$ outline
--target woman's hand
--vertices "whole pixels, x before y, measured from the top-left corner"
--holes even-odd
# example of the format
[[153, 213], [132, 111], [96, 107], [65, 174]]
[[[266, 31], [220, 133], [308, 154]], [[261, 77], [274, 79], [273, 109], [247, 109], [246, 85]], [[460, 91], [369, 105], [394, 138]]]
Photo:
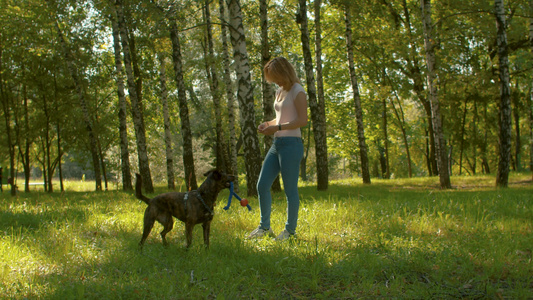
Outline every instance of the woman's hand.
[[270, 127], [269, 122], [264, 122], [258, 126], [258, 132], [265, 135], [271, 135], [278, 131], [278, 127], [276, 126], [271, 126]]
[[267, 127], [268, 127], [268, 122], [264, 122], [260, 124], [257, 129], [260, 133], [261, 132]]

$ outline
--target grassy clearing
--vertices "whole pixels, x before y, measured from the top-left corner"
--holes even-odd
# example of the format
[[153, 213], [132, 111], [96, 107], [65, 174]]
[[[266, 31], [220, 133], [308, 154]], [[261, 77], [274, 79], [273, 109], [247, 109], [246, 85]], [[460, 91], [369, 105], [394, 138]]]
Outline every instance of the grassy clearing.
[[[533, 242], [533, 187], [529, 175], [513, 175], [509, 189], [493, 189], [494, 178], [489, 176], [451, 178], [456, 189], [440, 192], [437, 178], [381, 181], [375, 179], [372, 185], [364, 185], [358, 180], [335, 181], [326, 192], [317, 192], [313, 184], [302, 184], [298, 239], [280, 244], [268, 239], [250, 241], [243, 238], [258, 225], [259, 211], [256, 199], [250, 199], [254, 210], [250, 212], [234, 203], [229, 211], [223, 210], [228, 192], [221, 193], [212, 227], [211, 249], [203, 249], [200, 225], [195, 229], [193, 247], [188, 251], [184, 249], [183, 224], [176, 223], [175, 229], [167, 236], [171, 245], [167, 248], [163, 247], [159, 236], [160, 226], [156, 225], [142, 253], [136, 247], [141, 235], [142, 217], [145, 206], [129, 194], [118, 191], [102, 192], [70, 191], [49, 195], [39, 191], [13, 199], [4, 192], [0, 197], [0, 297], [12, 298], [73, 299], [81, 298], [96, 299], [146, 298], [150, 299], [211, 298], [223, 299], [248, 298], [268, 299], [277, 298], [468, 298], [531, 299], [533, 292], [532, 246]], [[283, 193], [277, 193], [274, 200], [272, 225], [276, 233], [283, 229], [286, 206]]]

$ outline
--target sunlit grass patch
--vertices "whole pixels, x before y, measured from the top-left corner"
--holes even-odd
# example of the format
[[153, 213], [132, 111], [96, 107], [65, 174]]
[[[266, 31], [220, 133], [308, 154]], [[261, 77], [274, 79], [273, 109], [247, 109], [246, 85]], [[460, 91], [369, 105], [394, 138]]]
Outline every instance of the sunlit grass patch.
[[[492, 183], [493, 179], [488, 176], [475, 185], [469, 178], [453, 180], [463, 187], [445, 191], [438, 189], [438, 178], [376, 180], [370, 185], [365, 185], [357, 179], [332, 182], [328, 191], [316, 191], [314, 184], [302, 183], [300, 190], [301, 202], [297, 238], [280, 244], [269, 238], [250, 240], [244, 238], [259, 224], [260, 212], [256, 198], [250, 198], [251, 212], [235, 203], [226, 212], [227, 191], [221, 192], [212, 226], [210, 250], [204, 249], [201, 225], [196, 226], [192, 248], [185, 250], [184, 225], [178, 221], [168, 236], [170, 245], [164, 248], [159, 235], [161, 225], [156, 225], [142, 252], [138, 246], [142, 231], [142, 221], [145, 205], [131, 194], [118, 191], [99, 192], [71, 191], [50, 194], [39, 192], [12, 198], [5, 194], [0, 195], [0, 230], [3, 234], [0, 247], [0, 294], [14, 299], [31, 298], [58, 299], [86, 298], [90, 299], [133, 298], [164, 299], [187, 298], [425, 298], [500, 298], [527, 299], [533, 292], [531, 245], [533, 241], [533, 189], [531, 184], [513, 184], [507, 189], [496, 189], [482, 182]], [[273, 193], [272, 227], [277, 234], [283, 229], [286, 219], [286, 201], [283, 193]]]

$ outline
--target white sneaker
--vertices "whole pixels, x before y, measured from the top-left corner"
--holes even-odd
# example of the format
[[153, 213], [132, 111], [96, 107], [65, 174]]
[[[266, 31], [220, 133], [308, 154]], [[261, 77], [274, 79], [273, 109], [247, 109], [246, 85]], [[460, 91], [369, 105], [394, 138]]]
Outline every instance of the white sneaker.
[[254, 230], [248, 235], [247, 239], [251, 239], [258, 238], [262, 237], [266, 235], [273, 237], [274, 237], [274, 233], [271, 228], [267, 230], [262, 229], [262, 228], [259, 227]]
[[285, 228], [276, 238], [276, 241], [283, 241], [288, 239], [294, 236], [294, 235], [289, 233]]

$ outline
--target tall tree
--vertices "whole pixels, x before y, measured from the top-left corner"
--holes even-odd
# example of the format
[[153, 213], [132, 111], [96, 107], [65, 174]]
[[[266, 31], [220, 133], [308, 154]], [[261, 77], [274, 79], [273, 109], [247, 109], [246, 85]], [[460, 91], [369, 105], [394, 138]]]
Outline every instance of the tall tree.
[[96, 190], [102, 190], [100, 163], [96, 146], [98, 143], [96, 135], [94, 131], [92, 121], [87, 106], [81, 80], [79, 77], [78, 70], [64, 36], [57, 20], [56, 19], [55, 24], [59, 40], [63, 50], [63, 54], [70, 74], [74, 82], [76, 92], [83, 115], [83, 119], [89, 138], [89, 151], [90, 149], [95, 175]]
[[228, 6], [230, 17], [230, 32], [234, 58], [236, 75], [238, 81], [237, 96], [241, 113], [241, 124], [244, 149], [244, 155], [246, 168], [247, 184], [247, 192], [248, 196], [253, 196], [257, 195], [257, 183], [261, 167], [261, 153], [258, 140], [254, 106], [254, 95], [250, 69], [248, 54], [246, 47], [246, 40], [243, 23], [241, 5], [239, 0], [228, 0]]
[[229, 174], [233, 174], [235, 177], [234, 184], [234, 188], [237, 193], [239, 191], [238, 176], [237, 153], [235, 123], [235, 99], [231, 77], [231, 73], [230, 62], [227, 39], [227, 32], [228, 24], [225, 11], [225, 0], [219, 0], [219, 17], [222, 23], [221, 27], [222, 57], [224, 69], [223, 74], [223, 80], [225, 84], [225, 89], [226, 93], [229, 135], [229, 149], [230, 163], [227, 170]]
[[507, 187], [510, 168], [511, 146], [512, 117], [511, 112], [511, 100], [509, 78], [509, 70], [508, 49], [506, 29], [506, 20], [503, 0], [494, 0], [494, 6], [497, 28], [497, 41], [499, 61], [500, 100], [499, 105], [499, 123], [500, 127], [499, 136], [499, 159], [496, 180], [496, 186], [501, 187]]
[[[438, 175], [437, 166], [433, 124], [431, 120], [432, 113], [431, 110], [431, 105], [428, 99], [424, 85], [424, 77], [422, 73], [422, 69], [418, 43], [420, 35], [416, 33], [417, 29], [412, 16], [411, 9], [412, 3], [405, 0], [400, 0], [398, 5], [394, 4], [392, 0], [380, 0], [379, 2], [384, 6], [391, 17], [389, 19], [393, 24], [389, 27], [393, 30], [394, 38], [391, 40], [397, 40], [394, 53], [394, 66], [409, 79], [409, 89], [415, 93], [417, 100], [421, 103], [424, 110], [427, 123], [427, 139], [426, 164], [429, 176]], [[398, 62], [402, 60], [406, 62], [403, 64]]]
[[[531, 76], [531, 82], [529, 93], [530, 93], [529, 104], [529, 119], [530, 125], [529, 123], [530, 135], [530, 170], [532, 173], [532, 179], [533, 177], [533, 76]], [[533, 0], [529, 1], [530, 6], [529, 13], [530, 11], [529, 26], [529, 40], [531, 53], [533, 56]]]
[[431, 8], [431, 0], [421, 0], [421, 6], [423, 26], [424, 36], [424, 44], [426, 53], [427, 75], [427, 84], [429, 93], [429, 97], [432, 111], [432, 122], [434, 131], [437, 157], [438, 161], [440, 184], [441, 188], [446, 189], [451, 188], [451, 184], [449, 172], [448, 160], [444, 135], [442, 124], [440, 108], [440, 104], [437, 91], [435, 56], [435, 43], [434, 45], [435, 36], [434, 27], [432, 23]]
[[[412, 165], [411, 154], [409, 146], [409, 140], [406, 128], [405, 114], [404, 113], [401, 101], [396, 90], [394, 90], [394, 98], [398, 104], [398, 108], [394, 103], [394, 101], [391, 97], [391, 105], [393, 109], [394, 114], [398, 122], [398, 125], [402, 134], [402, 139], [405, 147], [405, 151], [407, 158], [407, 163], [408, 175], [410, 179], [412, 176]], [[387, 166], [387, 178], [390, 178], [390, 171]], [[388, 144], [388, 138], [385, 133], [385, 143]], [[384, 119], [386, 119], [386, 113], [384, 113]], [[388, 153], [387, 155], [387, 161], [388, 159]], [[388, 161], [387, 164], [388, 166]]]
[[160, 65], [160, 77], [161, 99], [163, 111], [164, 131], [164, 135], [166, 155], [167, 179], [167, 185], [169, 189], [174, 190], [175, 188], [174, 161], [174, 157], [173, 153], [172, 144], [170, 123], [170, 116], [168, 102], [168, 94], [166, 74], [166, 58], [163, 53], [159, 53], [158, 58]]
[[222, 121], [221, 98], [222, 98], [217, 71], [216, 69], [215, 54], [213, 43], [212, 22], [211, 24], [210, 0], [205, 0], [204, 15], [206, 23], [206, 28], [207, 50], [204, 56], [205, 60], [206, 68], [211, 94], [213, 100], [215, 117], [216, 145], [215, 144], [216, 164], [217, 169], [227, 172], [227, 166], [229, 163], [229, 158], [226, 146]]
[[41, 107], [44, 117], [45, 124], [42, 128], [41, 136], [40, 137], [42, 142], [43, 158], [42, 163], [45, 174], [44, 179], [44, 185], [45, 191], [49, 192], [49, 193], [53, 192], [52, 178], [54, 169], [52, 167], [52, 142], [53, 138], [52, 127], [52, 118], [51, 107], [52, 105], [50, 99], [48, 99], [46, 92], [46, 88], [42, 84], [40, 94], [41, 102], [42, 106]]
[[387, 110], [386, 99], [384, 96], [382, 99], [382, 105], [383, 109], [382, 113], [383, 123], [383, 132], [384, 148], [380, 150], [380, 160], [382, 168], [382, 173], [381, 171], [382, 178], [386, 179], [390, 179], [390, 169], [389, 150], [388, 119], [387, 114]]
[[120, 34], [116, 14], [113, 12], [110, 17], [112, 23], [113, 45], [114, 49], [115, 71], [115, 79], [117, 87], [118, 103], [118, 109], [119, 125], [121, 168], [123, 190], [128, 191], [133, 190], [130, 164], [128, 144], [127, 123], [127, 106], [125, 94], [125, 88], [124, 84], [121, 54], [122, 52], [120, 44]]
[[317, 177], [317, 190], [327, 190], [328, 186], [328, 168], [327, 145], [327, 140], [325, 122], [325, 115], [323, 115], [317, 100], [315, 80], [314, 71], [310, 46], [310, 39], [308, 26], [307, 7], [306, 0], [299, 0], [299, 6], [296, 21], [300, 26], [300, 34], [305, 67], [307, 91], [307, 95], [311, 113], [316, 155]]
[[[15, 178], [15, 172], [16, 144], [14, 140], [12, 122], [12, 118], [13, 98], [10, 92], [7, 87], [7, 78], [4, 77], [4, 62], [3, 58], [4, 48], [4, 42], [0, 46], [0, 98], [2, 105], [3, 113], [5, 124], [6, 137], [9, 156], [10, 168], [8, 178]], [[17, 191], [14, 182], [11, 185], [11, 196], [15, 196]]]
[[[421, 63], [418, 54], [418, 47], [415, 41], [417, 34], [413, 32], [413, 25], [411, 19], [411, 14], [406, 0], [402, 0], [402, 5], [405, 18], [405, 25], [407, 29], [409, 45], [408, 44], [406, 57], [407, 63], [407, 67], [403, 69], [403, 73], [410, 77], [413, 83], [413, 89], [416, 94], [418, 99], [424, 108], [427, 124], [427, 145], [428, 145], [426, 153], [428, 174], [431, 175], [438, 175], [435, 137], [432, 119], [432, 114], [431, 105], [424, 87], [424, 81], [421, 69]], [[396, 28], [401, 28], [398, 23]]]
[[[29, 107], [28, 102], [29, 102], [26, 83], [24, 83], [23, 90], [23, 120], [16, 120], [15, 124], [17, 139], [18, 143], [19, 157], [21, 158], [24, 170], [25, 178], [25, 192], [30, 192], [29, 184], [31, 168], [30, 149], [33, 143], [32, 139], [30, 135], [30, 120]], [[25, 77], [25, 71], [26, 67], [23, 65], [22, 70], [23, 77]], [[58, 137], [58, 147], [60, 142]], [[22, 131], [25, 134], [21, 134]], [[57, 91], [57, 88], [54, 90]], [[54, 83], [56, 82], [54, 79]], [[17, 119], [16, 114], [15, 117]]]
[[115, 6], [117, 17], [121, 41], [124, 58], [124, 62], [126, 73], [129, 93], [131, 104], [131, 108], [137, 142], [137, 151], [139, 163], [139, 170], [143, 179], [143, 185], [147, 193], [151, 193], [154, 191], [147, 150], [146, 139], [146, 135], [142, 113], [142, 110], [137, 93], [138, 89], [133, 71], [132, 62], [132, 57], [129, 44], [128, 32], [124, 17], [124, 10], [122, 0], [116, 0]]
[[348, 55], [349, 67], [353, 95], [357, 125], [357, 135], [359, 144], [359, 148], [361, 164], [361, 171], [363, 179], [363, 183], [367, 184], [371, 184], [370, 174], [368, 154], [368, 150], [365, 137], [364, 130], [363, 116], [360, 96], [356, 72], [355, 71], [354, 56], [352, 38], [352, 31], [350, 5], [345, 3], [345, 19], [347, 55]]
[[464, 107], [462, 115], [463, 115], [461, 123], [461, 129], [460, 136], [459, 141], [460, 139], [459, 160], [459, 175], [463, 174], [462, 173], [463, 165], [463, 158], [464, 150], [465, 138], [466, 126], [468, 107], [468, 98], [466, 98]]
[[198, 187], [195, 171], [193, 150], [192, 143], [192, 133], [189, 118], [189, 111], [186, 96], [186, 87], [183, 72], [183, 66], [181, 48], [177, 22], [174, 16], [175, 11], [171, 11], [170, 26], [170, 37], [172, 44], [172, 54], [173, 64], [178, 92], [179, 113], [181, 122], [181, 131], [183, 142], [183, 160], [185, 179], [187, 190], [196, 190]]
[[[58, 152], [56, 160], [57, 165], [60, 184], [60, 190], [63, 194], [64, 190], [63, 176], [62, 165], [62, 157], [64, 153], [62, 149], [61, 128], [60, 124], [58, 119], [56, 125], [57, 139], [57, 152]], [[56, 114], [56, 116], [60, 116], [60, 112], [59, 105], [56, 104], [55, 110]], [[27, 185], [27, 191], [29, 191], [29, 178], [26, 178]], [[103, 169], [104, 175], [105, 173], [105, 169]]]
[[[265, 121], [269, 121], [275, 118], [274, 103], [275, 92], [271, 84], [266, 81], [263, 67], [271, 60], [268, 30], [268, 6], [266, 0], [260, 0], [259, 5], [260, 12], [261, 36], [261, 53], [262, 61], [261, 76], [262, 88], [263, 118]], [[270, 135], [264, 135], [264, 143], [265, 155], [269, 150], [273, 141], [273, 137]], [[275, 180], [272, 186], [272, 191], [281, 191], [281, 184], [280, 184], [279, 175]]]
[[320, 125], [320, 129], [316, 129], [321, 133], [320, 144], [320, 160], [326, 159], [320, 165], [320, 170], [317, 165], [317, 171], [320, 175], [317, 184], [319, 189], [325, 190], [328, 187], [329, 177], [327, 140], [327, 127], [323, 78], [322, 45], [322, 25], [321, 14], [322, 0], [314, 0], [315, 26], [315, 51], [316, 73], [316, 77], [318, 116], [317, 118]]

